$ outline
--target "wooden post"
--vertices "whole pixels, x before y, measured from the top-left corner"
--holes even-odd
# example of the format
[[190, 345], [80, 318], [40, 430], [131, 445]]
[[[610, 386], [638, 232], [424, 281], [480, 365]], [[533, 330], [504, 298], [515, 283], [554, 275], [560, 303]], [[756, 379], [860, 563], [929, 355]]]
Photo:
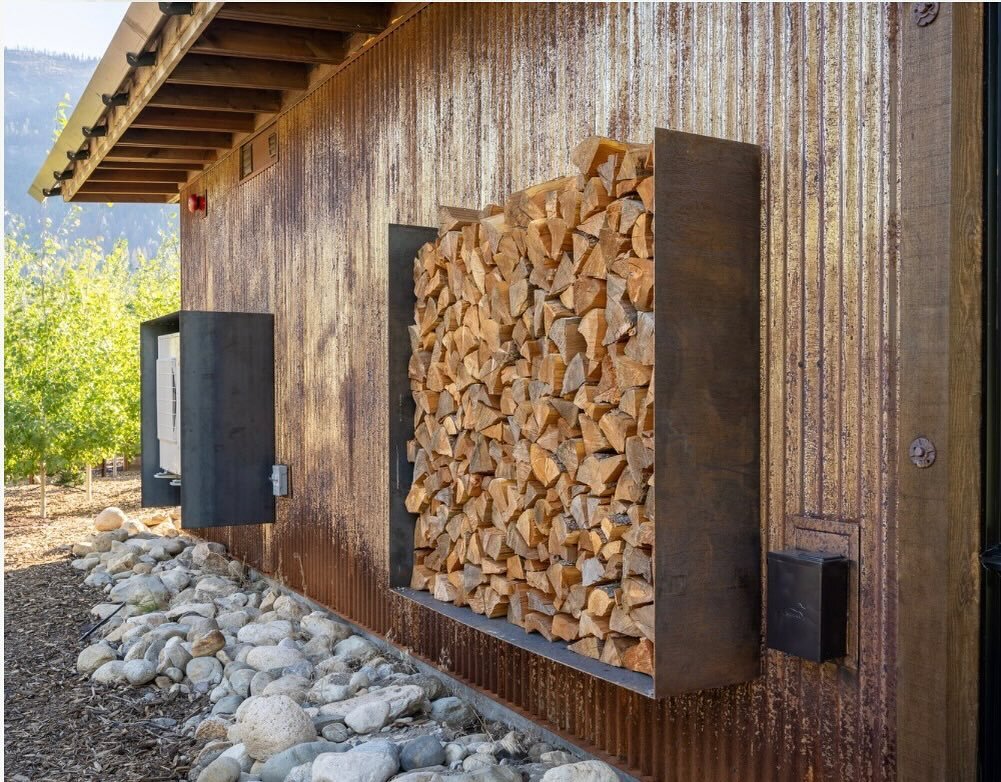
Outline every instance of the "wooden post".
[[89, 463], [85, 467], [85, 480], [88, 500], [93, 500], [92, 471], [92, 467]]

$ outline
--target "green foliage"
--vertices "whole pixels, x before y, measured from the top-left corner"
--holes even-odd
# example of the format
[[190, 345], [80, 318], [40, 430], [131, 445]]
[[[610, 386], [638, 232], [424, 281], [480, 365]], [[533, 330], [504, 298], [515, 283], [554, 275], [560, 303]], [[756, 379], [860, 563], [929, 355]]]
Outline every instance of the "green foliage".
[[179, 308], [179, 268], [176, 237], [165, 239], [156, 257], [140, 257], [134, 269], [123, 241], [105, 255], [97, 241], [76, 236], [75, 212], [55, 230], [47, 226], [38, 249], [18, 229], [5, 235], [5, 451], [4, 470], [8, 480], [39, 472], [43, 463], [48, 473], [70, 473], [113, 453], [136, 453], [139, 440], [139, 357], [138, 328], [141, 321]]

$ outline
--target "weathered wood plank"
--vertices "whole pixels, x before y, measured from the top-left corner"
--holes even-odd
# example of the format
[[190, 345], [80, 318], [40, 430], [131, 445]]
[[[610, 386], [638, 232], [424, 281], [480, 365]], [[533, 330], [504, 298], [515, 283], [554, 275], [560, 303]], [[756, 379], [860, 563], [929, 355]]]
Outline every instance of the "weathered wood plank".
[[140, 168], [124, 169], [106, 168], [102, 166], [92, 173], [85, 184], [115, 182], [119, 183], [142, 182], [177, 183], [186, 182], [190, 172], [185, 169], [170, 169]]
[[[981, 315], [982, 149], [981, 104], [982, 6], [974, 4], [942, 5], [933, 25], [903, 24], [901, 223], [899, 386], [900, 421], [896, 451], [899, 597], [897, 678], [898, 778], [976, 780], [977, 776], [980, 567], [978, 560], [980, 516]], [[918, 436], [928, 437], [936, 446], [936, 462], [923, 470], [910, 463], [909, 444]]]
[[118, 145], [107, 153], [105, 160], [143, 163], [150, 162], [171, 162], [189, 164], [197, 164], [213, 162], [216, 158], [216, 153], [211, 150], [189, 149], [166, 149]]
[[377, 33], [384, 29], [389, 21], [389, 9], [386, 3], [319, 3], [297, 2], [233, 2], [225, 4], [217, 18], [335, 31]]
[[131, 128], [219, 131], [246, 133], [252, 132], [256, 126], [256, 114], [250, 113], [223, 111], [211, 111], [191, 110], [151, 107], [143, 110], [132, 124]]
[[301, 64], [195, 54], [187, 54], [167, 77], [167, 84], [176, 84], [274, 90], [302, 90], [308, 85], [308, 66]]
[[346, 57], [348, 49], [347, 37], [342, 33], [313, 28], [292, 28], [260, 23], [225, 20], [216, 20], [191, 47], [190, 52], [197, 54], [229, 56], [285, 62], [312, 63], [339, 63]]
[[168, 84], [163, 85], [150, 99], [147, 105], [153, 107], [184, 109], [204, 109], [223, 112], [272, 113], [277, 112], [281, 106], [282, 95], [281, 91], [261, 89], [234, 89], [221, 87]]
[[136, 147], [147, 147], [165, 149], [228, 149], [232, 147], [233, 135], [229, 133], [209, 131], [190, 131], [143, 129], [132, 128], [122, 133], [119, 144]]

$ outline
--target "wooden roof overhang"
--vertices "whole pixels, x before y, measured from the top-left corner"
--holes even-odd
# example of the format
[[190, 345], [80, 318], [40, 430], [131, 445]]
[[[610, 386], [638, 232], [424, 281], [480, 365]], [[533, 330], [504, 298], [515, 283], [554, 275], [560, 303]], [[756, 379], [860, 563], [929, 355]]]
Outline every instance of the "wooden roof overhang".
[[413, 14], [425, 3], [204, 2], [192, 3], [155, 3], [133, 2], [94, 75], [29, 190], [36, 199], [57, 195], [74, 202], [177, 202], [181, 188], [298, 101], [392, 28]]

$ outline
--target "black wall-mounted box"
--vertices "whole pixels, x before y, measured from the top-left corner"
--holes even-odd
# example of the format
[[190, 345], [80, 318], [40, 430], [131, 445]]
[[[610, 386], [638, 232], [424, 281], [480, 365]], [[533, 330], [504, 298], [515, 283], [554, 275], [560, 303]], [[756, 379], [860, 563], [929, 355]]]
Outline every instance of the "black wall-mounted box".
[[849, 560], [841, 555], [793, 549], [768, 553], [767, 647], [816, 662], [839, 658], [845, 655], [847, 627]]
[[[140, 324], [141, 387], [142, 507], [181, 506], [183, 527], [190, 529], [275, 522], [275, 503], [270, 476], [275, 459], [274, 376], [274, 318], [272, 314], [192, 311], [181, 311]], [[162, 472], [157, 419], [157, 377], [158, 337], [179, 332], [180, 354], [177, 376], [177, 425], [179, 432], [181, 473], [180, 486], [155, 475]]]

